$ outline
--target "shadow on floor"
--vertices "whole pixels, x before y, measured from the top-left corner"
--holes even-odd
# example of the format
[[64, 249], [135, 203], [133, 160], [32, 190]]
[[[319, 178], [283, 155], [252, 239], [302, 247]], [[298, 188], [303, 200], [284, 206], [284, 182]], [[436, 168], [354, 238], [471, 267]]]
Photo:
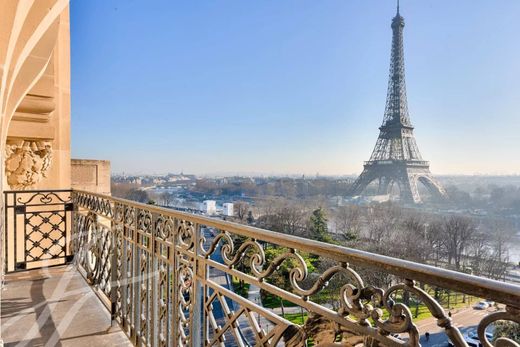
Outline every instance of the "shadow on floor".
[[33, 270], [6, 275], [6, 288], [2, 293], [1, 311], [2, 321], [2, 335], [5, 346], [72, 346], [76, 347], [87, 346], [132, 346], [120, 329], [111, 325], [110, 316], [108, 311], [73, 266], [61, 266], [53, 268]]

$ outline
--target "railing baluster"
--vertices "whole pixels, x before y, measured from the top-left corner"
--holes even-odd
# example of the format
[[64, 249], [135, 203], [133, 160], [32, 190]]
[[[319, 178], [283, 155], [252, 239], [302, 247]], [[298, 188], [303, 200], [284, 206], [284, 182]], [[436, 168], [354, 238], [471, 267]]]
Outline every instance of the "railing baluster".
[[172, 265], [173, 265], [172, 272], [172, 277], [171, 281], [172, 285], [171, 292], [172, 317], [172, 323], [171, 327], [172, 331], [172, 341], [174, 346], [178, 346], [180, 339], [180, 334], [179, 320], [180, 316], [179, 307], [179, 293], [178, 276], [179, 262], [177, 252], [178, 243], [177, 238], [177, 234], [176, 232], [179, 226], [179, 222], [177, 218], [174, 218], [174, 222], [173, 233], [171, 237], [173, 245], [171, 257]]
[[150, 345], [155, 347], [157, 344], [156, 333], [158, 329], [157, 311], [156, 308], [158, 301], [157, 290], [159, 278], [158, 259], [159, 259], [156, 247], [156, 233], [155, 224], [157, 219], [157, 215], [151, 212], [150, 233], [150, 237], [148, 249], [148, 254], [149, 272], [150, 274], [148, 282], [152, 292], [149, 296], [149, 302], [148, 307], [150, 311], [149, 313], [150, 319], [149, 318], [150, 326], [149, 330], [150, 332]]
[[111, 246], [112, 244], [110, 255], [111, 253], [111, 260], [110, 279], [111, 283], [110, 292], [110, 301], [111, 305], [110, 309], [111, 313], [111, 325], [114, 325], [116, 323], [117, 307], [117, 300], [118, 282], [118, 278], [117, 274], [119, 261], [118, 252], [118, 242], [119, 234], [116, 229], [117, 227], [113, 221], [111, 226], [112, 230], [111, 240], [112, 239]]
[[199, 262], [199, 247], [201, 239], [200, 226], [197, 222], [193, 227], [193, 243], [194, 241], [193, 250], [192, 267], [194, 275], [193, 278], [193, 295], [192, 310], [193, 314], [192, 323], [192, 346], [202, 346], [203, 344], [201, 338], [203, 331], [203, 322], [202, 309], [204, 301], [204, 291], [203, 291], [205, 280], [205, 274], [203, 262]]
[[133, 341], [136, 346], [138, 342], [139, 328], [139, 298], [138, 294], [139, 278], [138, 259], [139, 255], [139, 250], [137, 246], [137, 234], [135, 226], [136, 216], [137, 209], [132, 208], [130, 213], [132, 218], [130, 222], [129, 228], [131, 236], [131, 278], [131, 305], [132, 313], [133, 335]]

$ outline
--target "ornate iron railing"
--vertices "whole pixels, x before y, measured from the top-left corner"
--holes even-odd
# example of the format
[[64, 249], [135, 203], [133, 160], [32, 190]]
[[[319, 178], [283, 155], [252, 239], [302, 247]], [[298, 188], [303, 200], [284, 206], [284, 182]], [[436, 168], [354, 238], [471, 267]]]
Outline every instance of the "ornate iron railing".
[[[406, 302], [422, 302], [455, 346], [468, 346], [461, 333], [447, 313], [426, 290], [436, 286], [501, 303], [505, 309], [488, 314], [478, 325], [478, 334], [483, 346], [491, 346], [484, 332], [497, 320], [506, 320], [520, 323], [520, 287], [514, 285], [384, 256], [232, 223], [82, 191], [74, 191], [75, 216], [74, 221], [74, 248], [78, 265], [89, 281], [93, 283], [112, 312], [112, 316], [136, 345], [159, 346], [304, 346], [312, 338], [315, 345], [331, 345], [335, 343], [393, 346], [418, 346], [421, 333]], [[264, 307], [255, 297], [253, 288], [293, 304], [285, 318], [277, 310]], [[375, 272], [390, 275], [390, 288], [383, 288], [364, 282], [362, 275], [372, 279]], [[251, 293], [247, 299], [239, 293], [240, 286], [234, 285], [238, 281], [248, 283]], [[336, 298], [336, 304], [329, 305], [320, 301], [320, 294], [325, 293]], [[494, 342], [496, 346], [519, 346], [514, 341], [502, 338]], [[310, 260], [322, 264], [323, 271], [309, 271]], [[320, 325], [316, 335], [311, 322]]]
[[41, 190], [39, 191], [4, 191], [4, 198], [6, 236], [5, 240], [6, 270], [10, 272], [63, 264], [73, 259], [70, 247], [70, 234], [72, 223], [72, 205], [71, 190]]

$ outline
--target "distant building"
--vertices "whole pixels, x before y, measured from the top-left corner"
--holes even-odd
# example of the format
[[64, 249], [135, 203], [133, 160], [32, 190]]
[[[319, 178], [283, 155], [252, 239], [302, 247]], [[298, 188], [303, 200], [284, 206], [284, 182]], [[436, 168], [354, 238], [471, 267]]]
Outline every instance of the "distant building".
[[89, 191], [107, 195], [111, 195], [110, 168], [110, 161], [104, 160], [71, 159], [71, 178], [72, 188], [76, 189]]
[[224, 203], [223, 205], [222, 214], [225, 216], [233, 216], [234, 214], [234, 204], [232, 203]]
[[379, 195], [361, 196], [361, 195], [349, 197], [344, 197], [343, 202], [346, 202], [356, 204], [360, 204], [373, 203], [371, 202], [378, 203], [383, 203], [392, 200], [390, 195], [388, 194], [382, 194], [384, 195]]
[[216, 201], [214, 200], [206, 200], [202, 202], [201, 209], [205, 215], [212, 215], [216, 214]]
[[344, 204], [344, 198], [341, 196], [334, 196], [329, 199], [330, 203], [335, 206], [343, 206]]

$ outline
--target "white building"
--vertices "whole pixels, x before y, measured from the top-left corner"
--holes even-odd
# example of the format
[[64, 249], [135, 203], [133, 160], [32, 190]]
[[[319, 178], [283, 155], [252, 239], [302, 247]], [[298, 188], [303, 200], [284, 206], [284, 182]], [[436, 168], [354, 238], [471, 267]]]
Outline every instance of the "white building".
[[214, 215], [216, 212], [216, 201], [214, 200], [206, 200], [202, 202], [201, 209], [205, 215]]
[[223, 206], [222, 213], [225, 216], [233, 216], [234, 214], [234, 207], [233, 203], [225, 203], [221, 206]]

